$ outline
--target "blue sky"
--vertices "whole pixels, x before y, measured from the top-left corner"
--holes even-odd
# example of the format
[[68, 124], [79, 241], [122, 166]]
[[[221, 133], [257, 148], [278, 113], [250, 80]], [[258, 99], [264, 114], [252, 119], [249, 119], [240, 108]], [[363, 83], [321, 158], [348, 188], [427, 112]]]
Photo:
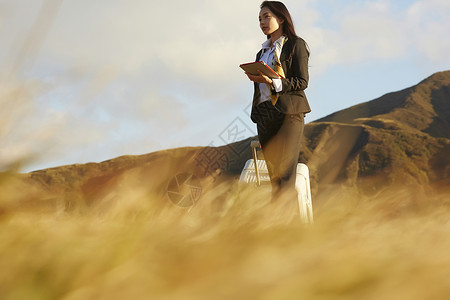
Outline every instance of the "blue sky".
[[[128, 154], [142, 154], [164, 149], [186, 146], [220, 145], [256, 134], [256, 130], [248, 115], [253, 86], [238, 67], [240, 63], [252, 61], [265, 38], [258, 26], [259, 1], [215, 0], [170, 1], [118, 0], [76, 1], [0, 0], [1, 81], [0, 90], [0, 166], [3, 170], [7, 165], [19, 160], [28, 159], [22, 171], [75, 163], [96, 162]], [[311, 50], [310, 67], [310, 85], [306, 91], [312, 110], [306, 117], [307, 123], [336, 111], [413, 85], [436, 72], [450, 69], [450, 17], [450, 0], [387, 1], [292, 0], [284, 2], [290, 11], [298, 34], [307, 41]]]

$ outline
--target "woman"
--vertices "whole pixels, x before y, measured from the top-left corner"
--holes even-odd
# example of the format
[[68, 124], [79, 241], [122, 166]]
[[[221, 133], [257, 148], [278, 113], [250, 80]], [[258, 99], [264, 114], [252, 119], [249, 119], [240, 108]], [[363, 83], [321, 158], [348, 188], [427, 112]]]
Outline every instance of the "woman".
[[260, 7], [259, 19], [260, 27], [267, 39], [262, 45], [262, 49], [257, 53], [256, 61], [264, 61], [283, 77], [279, 79], [271, 79], [261, 73], [257, 76], [246, 73], [249, 79], [254, 82], [254, 93], [251, 120], [257, 124], [258, 136], [265, 160], [267, 164], [272, 186], [272, 202], [279, 205], [292, 213], [298, 213], [297, 192], [295, 188], [296, 169], [300, 150], [300, 144], [304, 126], [304, 115], [311, 111], [304, 92], [308, 85], [308, 66], [309, 52], [305, 41], [296, 35], [292, 20], [289, 12], [283, 3], [276, 1], [264, 1]]

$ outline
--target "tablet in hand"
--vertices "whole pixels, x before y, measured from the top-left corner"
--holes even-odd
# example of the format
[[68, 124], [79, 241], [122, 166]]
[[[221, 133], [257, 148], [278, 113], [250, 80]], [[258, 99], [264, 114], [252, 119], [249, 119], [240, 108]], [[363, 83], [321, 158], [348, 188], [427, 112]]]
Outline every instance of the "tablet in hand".
[[262, 73], [270, 78], [284, 78], [281, 76], [272, 69], [263, 61], [259, 61], [257, 62], [256, 62], [241, 64], [240, 67], [249, 74], [254, 75], [259, 75], [258, 70]]

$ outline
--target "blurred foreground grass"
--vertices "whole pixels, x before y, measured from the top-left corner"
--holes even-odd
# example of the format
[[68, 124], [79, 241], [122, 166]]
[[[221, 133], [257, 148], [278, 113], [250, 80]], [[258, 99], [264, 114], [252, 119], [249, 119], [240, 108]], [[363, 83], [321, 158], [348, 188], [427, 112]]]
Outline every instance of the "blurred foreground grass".
[[[369, 198], [341, 191], [330, 192], [328, 200], [315, 210], [315, 222], [312, 226], [298, 223], [283, 224], [277, 214], [262, 201], [264, 195], [249, 189], [238, 193], [235, 185], [224, 183], [209, 191], [205, 191], [197, 205], [189, 210], [170, 205], [157, 207], [151, 197], [136, 190], [121, 191], [112, 201], [87, 209], [67, 211], [57, 206], [52, 210], [38, 210], [36, 206], [26, 209], [5, 205], [5, 194], [0, 196], [3, 212], [0, 217], [0, 299], [244, 299], [447, 299], [450, 294], [450, 203], [447, 195], [431, 195], [418, 201], [411, 191], [400, 189]], [[20, 193], [11, 189], [9, 193]]]

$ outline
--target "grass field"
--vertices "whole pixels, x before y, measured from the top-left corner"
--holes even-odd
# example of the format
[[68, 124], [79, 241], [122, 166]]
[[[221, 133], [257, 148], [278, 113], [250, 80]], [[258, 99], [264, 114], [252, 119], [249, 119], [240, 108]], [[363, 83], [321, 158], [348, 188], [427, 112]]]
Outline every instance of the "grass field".
[[[68, 212], [62, 208], [40, 210], [33, 206], [23, 209], [6, 205], [3, 199], [0, 220], [0, 299], [249, 299], [447, 299], [450, 295], [450, 202], [448, 196], [436, 194], [418, 198], [411, 190], [399, 189], [368, 197], [337, 190], [329, 192], [329, 199], [315, 209], [315, 223], [307, 225], [297, 222], [285, 224], [275, 211], [261, 202], [262, 195], [250, 190], [238, 192], [235, 186], [220, 186], [204, 194], [196, 206], [188, 210], [169, 205], [162, 208], [153, 205], [152, 198], [135, 190], [122, 193], [109, 202], [93, 207]], [[214, 201], [221, 199], [220, 206]]]

